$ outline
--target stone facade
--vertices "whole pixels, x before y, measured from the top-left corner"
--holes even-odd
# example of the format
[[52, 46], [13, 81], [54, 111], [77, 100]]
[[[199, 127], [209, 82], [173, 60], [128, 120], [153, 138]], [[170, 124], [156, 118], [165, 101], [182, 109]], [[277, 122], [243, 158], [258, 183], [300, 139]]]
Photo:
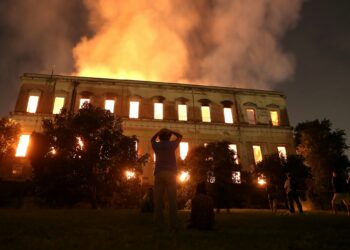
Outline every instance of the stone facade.
[[[105, 100], [114, 100], [114, 114], [122, 118], [124, 133], [128, 135], [136, 135], [139, 140], [138, 147], [139, 152], [153, 154], [150, 142], [150, 138], [160, 129], [164, 127], [178, 131], [183, 134], [183, 141], [188, 142], [189, 148], [206, 143], [219, 140], [226, 140], [236, 145], [242, 170], [250, 171], [254, 169], [255, 161], [252, 146], [256, 145], [260, 146], [262, 155], [277, 153], [277, 147], [284, 147], [289, 154], [294, 152], [292, 129], [289, 124], [285, 96], [279, 92], [271, 91], [183, 84], [141, 81], [106, 79], [53, 75], [31, 74], [24, 74], [21, 78], [21, 87], [15, 109], [11, 115], [13, 119], [21, 123], [24, 135], [41, 129], [41, 119], [46, 118], [52, 118], [55, 98], [60, 97], [64, 98], [64, 107], [73, 111], [79, 110], [80, 99], [86, 98], [95, 106], [105, 107]], [[129, 118], [129, 109], [130, 101], [139, 101], [139, 118]], [[143, 182], [153, 183], [153, 165], [152, 161], [144, 170]], [[35, 113], [27, 113], [29, 96], [38, 96], [38, 103]], [[163, 119], [154, 119], [154, 103], [163, 103]], [[178, 115], [179, 104], [186, 105], [187, 113], [187, 121], [180, 121]], [[203, 122], [201, 110], [202, 106], [209, 107], [210, 113], [210, 122]], [[224, 114], [224, 107], [232, 113], [233, 123], [225, 123]], [[277, 124], [271, 121], [271, 111], [277, 113]], [[247, 110], [253, 114], [249, 119]]]

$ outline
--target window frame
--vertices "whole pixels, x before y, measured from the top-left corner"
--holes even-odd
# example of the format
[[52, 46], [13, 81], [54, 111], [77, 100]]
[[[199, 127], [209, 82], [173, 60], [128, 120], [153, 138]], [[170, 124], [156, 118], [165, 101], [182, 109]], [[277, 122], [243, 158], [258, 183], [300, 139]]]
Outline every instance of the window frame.
[[[52, 114], [60, 114], [62, 109], [65, 107], [66, 102], [66, 98], [65, 96], [57, 95], [56, 95], [54, 99], [54, 102], [52, 110]], [[56, 102], [57, 98], [63, 98], [63, 102], [62, 106], [59, 110], [59, 111], [56, 110], [57, 106], [56, 108]]]
[[[280, 114], [279, 110], [275, 110], [275, 109], [273, 110], [269, 110], [270, 117], [270, 121], [272, 126], [280, 126]], [[272, 113], [275, 112], [276, 112], [277, 118], [277, 124], [274, 124], [274, 122], [272, 118]]]
[[[248, 124], [252, 125], [256, 125], [257, 124], [256, 109], [252, 108], [246, 108], [246, 112], [247, 120]], [[248, 115], [249, 111], [253, 111], [254, 117], [254, 122], [250, 122], [252, 121], [248, 118], [251, 116]]]
[[[178, 103], [177, 105], [178, 121], [188, 121], [188, 105], [184, 103]], [[180, 114], [180, 106], [185, 106], [185, 115], [181, 115]], [[185, 116], [186, 119], [181, 119], [181, 117], [184, 117]]]
[[[263, 161], [263, 157], [262, 146], [257, 144], [253, 144], [255, 145], [252, 145], [253, 155], [253, 157], [255, 165], [256, 165], [262, 161]], [[260, 154], [260, 156], [261, 160], [256, 159], [255, 148], [259, 148]]]
[[[153, 103], [153, 118], [156, 120], [164, 120], [164, 103], [159, 101]], [[161, 113], [157, 113], [158, 110]], [[158, 108], [161, 107], [161, 109]]]
[[[114, 114], [115, 112], [116, 100], [113, 98], [106, 98], [104, 102], [104, 108], [105, 110], [109, 110], [111, 114]], [[110, 109], [108, 109], [107, 104], [107, 102], [113, 102], [112, 110]]]
[[[205, 123], [211, 123], [211, 113], [210, 104], [202, 104], [201, 107], [201, 121]], [[204, 115], [204, 108], [207, 108], [208, 110], [208, 116], [204, 116], [203, 113]], [[207, 118], [208, 118], [208, 120], [204, 119]]]
[[[38, 108], [40, 99], [40, 94], [36, 93], [30, 93], [28, 96], [27, 106], [26, 111], [28, 113], [34, 114], [37, 113]], [[35, 98], [34, 100], [35, 104], [35, 108], [32, 107], [33, 103], [31, 102], [33, 102], [33, 98]]]
[[[129, 119], [139, 119], [140, 113], [140, 101], [138, 100], [129, 100]], [[132, 114], [132, 107], [134, 106], [135, 108], [137, 107], [136, 112], [137, 110], [136, 116], [133, 112]], [[136, 104], [137, 102], [137, 106], [131, 105], [133, 104]]]

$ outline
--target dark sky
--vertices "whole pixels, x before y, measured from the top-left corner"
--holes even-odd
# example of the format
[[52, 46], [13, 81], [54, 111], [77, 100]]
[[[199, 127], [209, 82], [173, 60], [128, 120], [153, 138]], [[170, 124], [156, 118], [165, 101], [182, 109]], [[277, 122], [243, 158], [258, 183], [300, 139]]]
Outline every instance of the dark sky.
[[[278, 89], [284, 92], [287, 96], [289, 116], [293, 126], [302, 121], [327, 118], [333, 123], [333, 128], [345, 129], [347, 134], [347, 143], [350, 144], [350, 34], [350, 1], [346, 0], [313, 0], [305, 3], [302, 10], [301, 19], [295, 29], [289, 32], [285, 38], [283, 43], [286, 49], [293, 53], [296, 58], [296, 71], [293, 79], [280, 85]], [[347, 154], [350, 156], [349, 149]]]
[[[296, 27], [288, 32], [282, 43], [283, 48], [293, 54], [296, 60], [296, 68], [294, 78], [278, 85], [277, 90], [283, 91], [287, 96], [289, 116], [293, 126], [302, 121], [327, 118], [333, 123], [333, 128], [345, 129], [348, 139], [350, 134], [350, 114], [348, 110], [350, 103], [350, 0], [309, 0], [304, 3], [301, 13], [301, 18]], [[65, 53], [61, 52], [78, 42], [80, 37], [88, 33], [86, 10], [79, 0], [63, 1], [57, 0], [41, 1], [39, 6], [36, 0], [0, 0], [0, 116], [4, 116], [13, 110], [19, 86], [19, 76], [25, 72], [40, 73], [50, 73], [53, 67], [56, 72], [69, 73], [73, 71], [73, 62], [70, 49]], [[31, 8], [39, 8], [43, 13], [47, 13], [46, 19], [59, 15], [65, 21], [58, 24], [48, 22], [45, 26], [45, 20], [33, 13]], [[57, 48], [57, 41], [60, 41], [61, 47]], [[33, 4], [28, 9], [28, 2]]]

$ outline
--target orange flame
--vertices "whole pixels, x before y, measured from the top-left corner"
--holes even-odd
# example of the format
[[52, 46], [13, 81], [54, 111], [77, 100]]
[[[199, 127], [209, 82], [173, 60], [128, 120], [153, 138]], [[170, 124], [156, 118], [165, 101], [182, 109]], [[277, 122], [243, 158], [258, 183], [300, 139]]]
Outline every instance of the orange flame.
[[236, 87], [254, 87], [265, 88], [267, 83], [275, 83], [287, 79], [293, 73], [294, 61], [290, 55], [282, 50], [278, 43], [285, 31], [293, 25], [298, 19], [298, 13], [303, 1], [277, 0], [261, 1], [231, 0], [211, 1], [159, 0], [155, 1], [143, 0], [83, 0], [89, 11], [89, 21], [94, 33], [92, 37], [83, 37], [73, 50], [76, 72], [80, 76], [174, 82], [188, 81], [201, 83], [214, 84], [218, 83], [231, 86], [234, 82]]

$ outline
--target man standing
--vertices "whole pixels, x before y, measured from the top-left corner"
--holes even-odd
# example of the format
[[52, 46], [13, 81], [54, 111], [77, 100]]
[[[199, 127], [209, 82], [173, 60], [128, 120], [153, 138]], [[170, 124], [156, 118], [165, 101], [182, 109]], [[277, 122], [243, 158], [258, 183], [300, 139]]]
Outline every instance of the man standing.
[[[163, 128], [154, 135], [151, 140], [153, 150], [154, 150], [156, 158], [155, 163], [155, 169], [154, 174], [155, 178], [154, 189], [154, 202], [155, 222], [158, 229], [162, 228], [164, 223], [163, 214], [163, 202], [164, 194], [167, 193], [168, 200], [169, 206], [169, 214], [170, 226], [172, 230], [176, 230], [177, 226], [177, 211], [176, 188], [176, 182], [177, 166], [175, 152], [182, 138], [182, 135], [174, 131], [168, 130], [170, 129]], [[170, 139], [173, 134], [177, 138], [172, 141]]]
[[303, 213], [302, 206], [302, 205], [300, 201], [298, 192], [296, 187], [297, 185], [295, 178], [290, 174], [292, 173], [287, 173], [287, 179], [285, 182], [284, 187], [286, 191], [290, 213], [293, 214], [295, 213], [294, 205], [294, 201], [297, 205], [299, 213]]
[[342, 201], [347, 208], [348, 216], [350, 216], [349, 208], [350, 202], [350, 197], [348, 191], [348, 184], [347, 182], [344, 174], [340, 174], [335, 171], [333, 171], [332, 184], [334, 195], [333, 194], [332, 204], [332, 208], [335, 215], [336, 213], [336, 205], [341, 204]]

